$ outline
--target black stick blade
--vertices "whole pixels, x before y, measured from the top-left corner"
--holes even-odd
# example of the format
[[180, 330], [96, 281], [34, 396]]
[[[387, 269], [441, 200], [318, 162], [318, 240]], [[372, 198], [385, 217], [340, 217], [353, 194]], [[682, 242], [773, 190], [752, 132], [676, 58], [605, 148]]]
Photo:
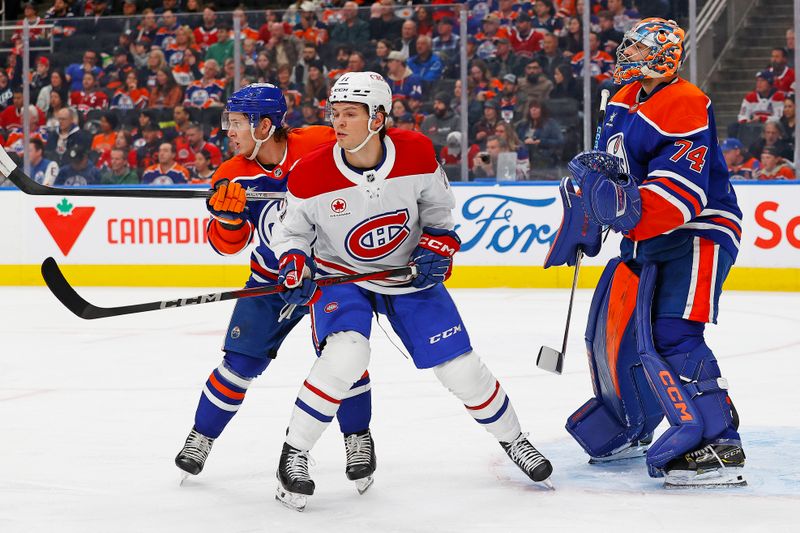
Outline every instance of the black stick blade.
[[93, 311], [93, 306], [79, 295], [68, 282], [64, 276], [57, 263], [52, 257], [48, 257], [42, 262], [41, 269], [42, 276], [46, 284], [55, 297], [68, 309], [80, 318], [87, 319], [99, 318]]

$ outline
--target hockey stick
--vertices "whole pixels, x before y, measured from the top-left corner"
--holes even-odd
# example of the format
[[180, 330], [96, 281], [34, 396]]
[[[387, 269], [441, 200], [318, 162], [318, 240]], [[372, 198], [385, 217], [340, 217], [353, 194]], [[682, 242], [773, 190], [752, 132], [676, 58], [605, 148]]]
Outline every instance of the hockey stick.
[[[0, 173], [10, 181], [24, 193], [30, 195], [69, 196], [130, 198], [171, 198], [175, 199], [198, 198], [210, 198], [214, 192], [213, 190], [148, 188], [136, 189], [114, 189], [83, 187], [70, 188], [52, 187], [40, 184], [25, 174], [13, 161], [4, 150], [0, 150]], [[285, 193], [278, 192], [246, 191], [247, 200], [279, 200], [285, 198]]]
[[[42, 275], [49, 289], [64, 306], [80, 318], [88, 320], [196, 305], [284, 292], [288, 290], [282, 285], [272, 285], [201, 295], [193, 297], [143, 303], [114, 307], [101, 307], [93, 305], [80, 296], [66, 279], [55, 259], [48, 257], [42, 264], [41, 269]], [[418, 271], [415, 265], [369, 273], [320, 278], [315, 281], [322, 287], [356, 282], [387, 279], [393, 277], [415, 277]]]
[[[575, 293], [577, 285], [580, 266], [582, 258], [584, 254], [582, 248], [578, 247], [576, 258], [575, 268], [569, 300], [568, 310], [561, 350], [560, 352], [552, 348], [545, 346], [541, 346], [538, 354], [536, 363], [537, 367], [550, 372], [558, 374], [562, 374], [567, 344]], [[598, 119], [593, 146], [594, 150], [598, 149], [603, 124], [608, 100], [610, 93], [606, 88], [601, 91], [601, 99]]]

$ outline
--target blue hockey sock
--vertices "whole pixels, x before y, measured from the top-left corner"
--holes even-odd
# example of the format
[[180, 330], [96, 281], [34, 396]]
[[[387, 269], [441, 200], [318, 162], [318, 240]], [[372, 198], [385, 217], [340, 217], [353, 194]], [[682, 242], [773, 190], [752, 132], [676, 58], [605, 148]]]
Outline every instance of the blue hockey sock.
[[236, 413], [243, 402], [247, 389], [254, 378], [261, 374], [268, 365], [271, 359], [254, 358], [233, 352], [227, 352], [221, 365], [211, 372], [202, 392], [195, 416], [195, 429], [202, 434], [210, 438], [217, 438]]
[[371, 387], [369, 374], [366, 370], [361, 378], [351, 388], [347, 395], [342, 401], [337, 413], [337, 417], [342, 434], [356, 433], [368, 429], [371, 421]]

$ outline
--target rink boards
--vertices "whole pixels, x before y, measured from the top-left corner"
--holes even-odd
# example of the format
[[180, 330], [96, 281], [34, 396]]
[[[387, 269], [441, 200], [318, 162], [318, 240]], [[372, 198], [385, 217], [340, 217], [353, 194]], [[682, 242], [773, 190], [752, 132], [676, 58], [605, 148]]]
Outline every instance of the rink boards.
[[[44, 257], [52, 256], [62, 265], [69, 279], [76, 285], [113, 286], [237, 286], [247, 278], [249, 258], [246, 253], [231, 257], [216, 256], [205, 241], [207, 214], [202, 200], [140, 200], [46, 196], [27, 196], [15, 190], [0, 189], [0, 209], [7, 223], [0, 237], [0, 285], [42, 285], [39, 266]], [[506, 185], [453, 184], [457, 203], [455, 217], [463, 243], [449, 287], [570, 287], [573, 269], [563, 267], [544, 270], [541, 266], [559, 225], [562, 211], [556, 182]], [[743, 212], [743, 239], [738, 261], [726, 284], [727, 289], [800, 291], [800, 183], [744, 183], [734, 186]], [[598, 257], [586, 260], [581, 271], [580, 286], [593, 287], [604, 263], [617, 253], [619, 236], [611, 234]]]

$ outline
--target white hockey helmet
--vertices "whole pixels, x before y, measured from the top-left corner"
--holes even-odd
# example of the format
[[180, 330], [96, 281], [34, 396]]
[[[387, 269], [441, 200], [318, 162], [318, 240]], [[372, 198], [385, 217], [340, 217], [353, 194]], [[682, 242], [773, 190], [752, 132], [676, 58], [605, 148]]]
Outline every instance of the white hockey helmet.
[[362, 103], [368, 106], [370, 119], [374, 119], [381, 107], [385, 114], [390, 112], [392, 101], [392, 93], [388, 84], [380, 74], [368, 71], [366, 72], [350, 72], [343, 75], [338, 79], [332, 88], [328, 99], [329, 109], [332, 104], [341, 102]]

